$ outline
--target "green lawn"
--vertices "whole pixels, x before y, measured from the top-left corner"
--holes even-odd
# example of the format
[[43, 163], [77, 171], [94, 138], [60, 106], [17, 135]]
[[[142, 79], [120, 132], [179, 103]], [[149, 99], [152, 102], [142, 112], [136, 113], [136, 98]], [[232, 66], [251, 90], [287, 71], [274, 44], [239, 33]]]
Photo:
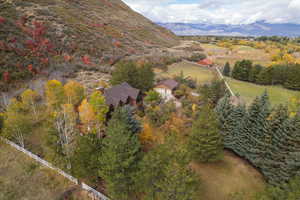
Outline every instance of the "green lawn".
[[216, 72], [212, 70], [207, 69], [197, 65], [184, 62], [179, 62], [181, 63], [176, 63], [169, 66], [168, 67], [168, 71], [166, 72], [158, 73], [157, 76], [160, 77], [167, 77], [171, 78], [175, 76], [180, 74], [182, 71], [185, 77], [189, 77], [188, 76], [196, 80], [200, 84], [208, 83], [216, 77]]
[[250, 104], [253, 100], [255, 97], [260, 95], [266, 90], [268, 91], [270, 98], [271, 104], [274, 105], [283, 104], [287, 104], [290, 98], [298, 94], [296, 93], [298, 92], [286, 89], [285, 89], [279, 86], [263, 86], [250, 83], [231, 79], [227, 78], [228, 83], [232, 89], [236, 94], [239, 94], [246, 103], [246, 104]]
[[[70, 189], [74, 188], [74, 184], [69, 181], [52, 170], [44, 167], [24, 154], [7, 145], [0, 142], [0, 199], [3, 200], [50, 200], [61, 199], [63, 194]], [[77, 190], [72, 196], [74, 200], [79, 199], [83, 200], [87, 197], [80, 193], [82, 191]]]

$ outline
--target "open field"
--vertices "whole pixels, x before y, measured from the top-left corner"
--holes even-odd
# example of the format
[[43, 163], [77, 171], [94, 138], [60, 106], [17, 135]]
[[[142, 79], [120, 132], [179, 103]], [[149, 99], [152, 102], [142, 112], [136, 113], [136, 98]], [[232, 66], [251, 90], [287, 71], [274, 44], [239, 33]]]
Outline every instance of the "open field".
[[170, 77], [170, 78], [177, 75], [181, 75], [180, 74], [182, 71], [185, 77], [190, 77], [193, 79], [197, 80], [198, 83], [201, 84], [207, 83], [214, 79], [216, 77], [216, 73], [215, 71], [200, 67], [200, 66], [194, 64], [183, 62], [179, 62], [181, 63], [176, 63], [169, 66], [168, 67], [168, 71], [166, 72], [158, 73], [157, 76], [160, 77]]
[[289, 99], [297, 94], [297, 92], [283, 88], [279, 86], [265, 86], [257, 85], [252, 83], [240, 81], [228, 78], [227, 77], [227, 81], [231, 88], [235, 93], [240, 95], [242, 99], [247, 103], [245, 104], [249, 104], [256, 98], [254, 97], [259, 96], [266, 90], [267, 90], [270, 97], [271, 104], [273, 105], [284, 104], [288, 103]]
[[[76, 188], [74, 184], [73, 184], [62, 176], [58, 175], [53, 171], [42, 166], [22, 153], [5, 144], [0, 143], [0, 199], [3, 200], [57, 200], [62, 199], [63, 194], [68, 190]], [[73, 199], [84, 200], [88, 199], [83, 195], [85, 194], [80, 194], [80, 191], [77, 191], [78, 194], [73, 194]]]
[[265, 183], [260, 173], [245, 161], [234, 155], [233, 153], [226, 151], [223, 161], [218, 162], [209, 164], [205, 164], [193, 163], [192, 167], [200, 176], [203, 189], [201, 199], [210, 200], [231, 200], [232, 195], [236, 195], [237, 194], [241, 195], [243, 200], [250, 200], [254, 193], [262, 191], [265, 185]]
[[264, 50], [260, 49], [256, 49], [248, 46], [238, 45], [233, 46], [231, 50], [227, 48], [216, 46], [218, 45], [210, 44], [202, 44], [201, 46], [203, 47], [205, 51], [211, 58], [216, 64], [224, 66], [223, 65], [227, 62], [228, 62], [233, 66], [235, 62], [240, 60], [247, 59], [251, 60], [256, 64], [268, 65], [271, 63], [271, 59], [269, 54], [267, 54]]

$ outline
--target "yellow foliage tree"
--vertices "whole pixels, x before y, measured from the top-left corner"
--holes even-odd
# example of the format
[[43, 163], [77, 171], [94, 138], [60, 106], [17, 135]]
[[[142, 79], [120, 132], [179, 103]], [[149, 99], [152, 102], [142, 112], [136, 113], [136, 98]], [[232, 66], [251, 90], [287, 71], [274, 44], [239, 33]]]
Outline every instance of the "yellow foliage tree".
[[299, 113], [300, 109], [300, 92], [299, 94], [291, 98], [290, 97], [289, 104], [289, 110], [292, 117], [296, 115], [298, 111]]
[[156, 137], [154, 134], [154, 130], [153, 129], [149, 123], [145, 122], [143, 125], [143, 130], [139, 135], [140, 140], [142, 144], [150, 144], [156, 141], [157, 138]]
[[47, 104], [49, 109], [55, 110], [60, 109], [62, 104], [65, 102], [65, 97], [64, 88], [61, 82], [60, 82], [56, 80], [51, 80], [46, 83], [45, 90]]
[[95, 125], [96, 115], [94, 111], [92, 106], [88, 103], [87, 99], [84, 99], [78, 109], [79, 110], [79, 114], [80, 120], [83, 125], [83, 132], [88, 133], [93, 131]]
[[29, 111], [29, 112], [33, 113], [34, 118], [37, 122], [38, 118], [38, 110], [37, 105], [39, 97], [39, 94], [36, 92], [32, 90], [28, 89], [29, 90], [25, 90], [21, 95], [21, 98], [24, 105]]
[[67, 102], [70, 104], [76, 105], [80, 104], [80, 103], [84, 98], [85, 94], [85, 90], [83, 86], [79, 83], [74, 81], [70, 81], [64, 86], [64, 90], [67, 100]]

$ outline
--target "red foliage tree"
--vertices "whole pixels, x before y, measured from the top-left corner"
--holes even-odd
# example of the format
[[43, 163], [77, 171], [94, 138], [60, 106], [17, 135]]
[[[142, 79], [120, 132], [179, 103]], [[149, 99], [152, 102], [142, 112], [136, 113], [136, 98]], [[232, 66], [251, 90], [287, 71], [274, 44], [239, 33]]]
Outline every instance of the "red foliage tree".
[[84, 64], [91, 65], [92, 64], [89, 56], [87, 55], [86, 55], [82, 57], [82, 61]]
[[5, 23], [6, 19], [0, 16], [0, 24], [1, 24]]
[[3, 79], [5, 82], [9, 82], [10, 78], [10, 76], [9, 72], [4, 72], [3, 75]]

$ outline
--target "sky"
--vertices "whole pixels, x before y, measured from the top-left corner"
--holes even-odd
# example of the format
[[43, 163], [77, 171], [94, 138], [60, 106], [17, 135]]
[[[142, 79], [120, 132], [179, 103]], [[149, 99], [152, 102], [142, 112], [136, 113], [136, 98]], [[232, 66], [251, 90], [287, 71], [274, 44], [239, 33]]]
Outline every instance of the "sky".
[[293, 23], [300, 24], [300, 0], [122, 0], [133, 9], [155, 22], [171, 22], [194, 23], [223, 24], [248, 24], [260, 21], [265, 21], [269, 23]]

